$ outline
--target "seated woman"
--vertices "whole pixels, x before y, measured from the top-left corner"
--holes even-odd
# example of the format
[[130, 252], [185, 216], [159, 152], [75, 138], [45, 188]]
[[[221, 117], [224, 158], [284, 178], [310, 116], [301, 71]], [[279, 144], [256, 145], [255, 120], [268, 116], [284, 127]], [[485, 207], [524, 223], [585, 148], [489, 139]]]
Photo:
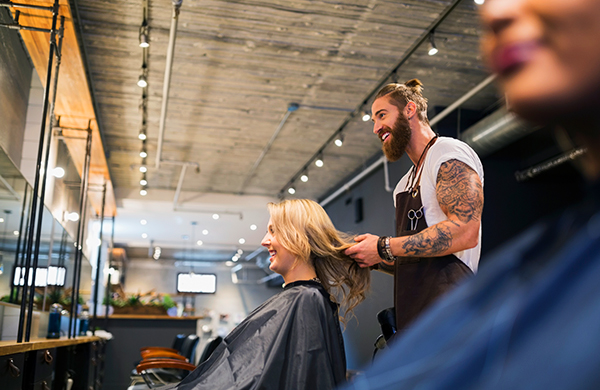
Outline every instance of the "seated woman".
[[347, 313], [363, 300], [370, 283], [369, 268], [362, 269], [350, 258], [344, 254], [344, 250], [353, 244], [350, 238], [337, 231], [321, 206], [311, 200], [287, 200], [280, 203], [268, 205], [271, 217], [262, 244], [270, 251], [270, 269], [283, 276], [285, 282], [283, 291], [268, 300], [256, 309], [229, 334], [210, 357], [176, 387], [181, 390], [258, 389], [321, 390], [332, 389], [345, 381], [346, 365], [344, 348], [338, 314], [338, 305], [331, 293], [342, 298], [341, 303]]

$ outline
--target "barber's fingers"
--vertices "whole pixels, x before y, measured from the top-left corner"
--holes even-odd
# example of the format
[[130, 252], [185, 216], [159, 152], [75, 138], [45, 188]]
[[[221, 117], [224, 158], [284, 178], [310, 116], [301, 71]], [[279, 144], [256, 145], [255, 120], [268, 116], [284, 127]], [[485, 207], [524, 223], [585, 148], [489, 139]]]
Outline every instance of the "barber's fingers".
[[370, 234], [366, 233], [368, 234], [362, 234], [355, 237], [354, 239], [356, 242], [360, 242], [366, 239]]

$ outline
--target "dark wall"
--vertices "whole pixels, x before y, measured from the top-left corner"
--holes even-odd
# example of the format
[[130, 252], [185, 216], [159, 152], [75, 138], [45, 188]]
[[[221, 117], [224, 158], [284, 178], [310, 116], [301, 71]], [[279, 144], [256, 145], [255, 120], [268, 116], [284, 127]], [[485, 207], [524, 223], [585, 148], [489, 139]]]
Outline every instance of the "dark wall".
[[[32, 67], [27, 54], [24, 49], [17, 31], [4, 28], [0, 28], [0, 145], [7, 153], [13, 162], [20, 165], [29, 94], [32, 71]], [[11, 19], [8, 9], [0, 7], [0, 23], [8, 23]]]

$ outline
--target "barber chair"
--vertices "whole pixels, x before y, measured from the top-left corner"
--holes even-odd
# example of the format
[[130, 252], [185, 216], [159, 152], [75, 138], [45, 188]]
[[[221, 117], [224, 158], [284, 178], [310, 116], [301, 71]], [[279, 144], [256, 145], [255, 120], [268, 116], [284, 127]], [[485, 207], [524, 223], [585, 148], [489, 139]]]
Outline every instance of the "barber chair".
[[[176, 383], [182, 380], [189, 372], [189, 368], [194, 369], [195, 365], [193, 364], [196, 348], [200, 337], [194, 334], [187, 335], [189, 336], [178, 335], [174, 343], [175, 348], [159, 347], [141, 347], [140, 352], [142, 359], [131, 373], [130, 390], [146, 389], [151, 386], [147, 382], [155, 383], [154, 387], [170, 383]], [[149, 370], [151, 377], [145, 378], [137, 368], [141, 365]], [[187, 367], [180, 370], [179, 367], [174, 367], [174, 362], [178, 362], [181, 367]], [[160, 366], [158, 362], [167, 363]]]

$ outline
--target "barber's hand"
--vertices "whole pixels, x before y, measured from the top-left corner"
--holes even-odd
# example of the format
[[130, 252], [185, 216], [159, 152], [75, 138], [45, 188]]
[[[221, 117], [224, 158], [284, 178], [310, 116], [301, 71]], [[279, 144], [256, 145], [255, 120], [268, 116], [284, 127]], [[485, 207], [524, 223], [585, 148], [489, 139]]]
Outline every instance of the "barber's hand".
[[381, 262], [382, 260], [379, 256], [377, 249], [377, 242], [379, 237], [371, 234], [364, 234], [357, 236], [354, 240], [358, 243], [345, 250], [345, 254], [349, 256], [356, 261], [361, 268], [369, 267]]

